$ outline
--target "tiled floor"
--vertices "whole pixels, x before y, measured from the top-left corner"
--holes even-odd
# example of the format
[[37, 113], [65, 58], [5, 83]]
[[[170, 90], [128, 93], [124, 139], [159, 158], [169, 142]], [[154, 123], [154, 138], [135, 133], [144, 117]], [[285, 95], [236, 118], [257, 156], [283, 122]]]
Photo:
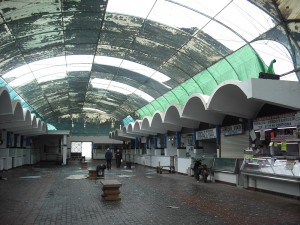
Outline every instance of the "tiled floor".
[[[75, 162], [71, 162], [66, 166], [45, 164], [15, 168], [3, 174], [4, 180], [0, 180], [0, 225], [66, 225], [120, 224], [142, 225], [151, 224], [155, 225], [208, 224], [273, 224], [300, 224], [300, 200], [264, 193], [251, 191], [220, 183], [197, 183], [193, 177], [167, 173], [157, 174], [156, 169], [137, 165], [131, 169], [117, 169], [114, 164], [112, 170], [105, 171], [105, 179], [117, 179], [122, 183], [121, 192], [121, 200], [111, 202], [103, 201], [100, 181], [87, 179], [88, 173], [87, 169], [81, 169], [80, 164]], [[101, 161], [89, 161], [89, 166], [95, 168]]]

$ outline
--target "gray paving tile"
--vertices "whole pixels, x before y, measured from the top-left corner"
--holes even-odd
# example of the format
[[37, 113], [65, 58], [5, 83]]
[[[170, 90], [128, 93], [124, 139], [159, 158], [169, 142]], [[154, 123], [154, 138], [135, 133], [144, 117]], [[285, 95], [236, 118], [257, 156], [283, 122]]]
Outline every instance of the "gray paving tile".
[[[193, 224], [279, 224], [300, 224], [300, 201], [298, 200], [275, 195], [247, 190], [220, 183], [197, 183], [193, 178], [177, 174], [158, 174], [151, 168], [137, 165], [131, 170], [113, 168], [105, 173], [105, 179], [118, 179], [122, 184], [120, 201], [112, 202], [103, 201], [101, 196], [102, 192], [100, 182], [84, 178], [89, 172], [80, 168], [79, 164], [72, 164], [67, 166], [41, 165], [31, 166], [25, 166], [13, 169], [6, 173], [7, 180], [0, 180], [0, 224], [21, 225], [61, 225], [123, 224], [137, 225], [150, 224], [157, 225], [180, 224], [184, 225]], [[102, 162], [97, 161], [90, 161], [88, 166], [93, 167]], [[25, 176], [32, 177], [32, 179], [19, 178]]]

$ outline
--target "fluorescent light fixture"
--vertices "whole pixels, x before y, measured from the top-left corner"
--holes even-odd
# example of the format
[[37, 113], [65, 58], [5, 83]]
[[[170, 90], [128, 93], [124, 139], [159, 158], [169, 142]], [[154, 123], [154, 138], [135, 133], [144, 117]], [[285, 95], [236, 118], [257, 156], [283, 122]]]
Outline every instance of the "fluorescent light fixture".
[[[269, 131], [273, 129], [265, 129], [263, 131], [266, 132], [264, 131]], [[257, 133], [261, 132], [261, 130], [255, 130], [255, 132], [259, 132]]]
[[118, 82], [110, 80], [103, 79], [97, 78], [95, 78], [91, 80], [91, 85], [95, 88], [101, 89], [105, 89], [110, 91], [114, 91], [125, 95], [134, 94], [138, 95], [139, 96], [149, 102], [153, 101], [154, 99], [154, 98], [146, 93], [139, 90], [138, 89], [128, 85]]
[[281, 127], [276, 129], [295, 129], [297, 127], [293, 126], [289, 126], [291, 127]]
[[263, 131], [271, 131], [273, 129], [266, 129]]
[[86, 111], [92, 111], [97, 112], [102, 114], [106, 114], [107, 113], [103, 111], [95, 108], [89, 108], [83, 107], [83, 110]]

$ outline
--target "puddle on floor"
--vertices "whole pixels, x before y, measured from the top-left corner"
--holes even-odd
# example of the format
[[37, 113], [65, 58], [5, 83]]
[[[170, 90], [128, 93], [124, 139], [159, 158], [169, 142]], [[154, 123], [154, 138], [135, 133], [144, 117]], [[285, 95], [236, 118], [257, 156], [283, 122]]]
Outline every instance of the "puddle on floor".
[[118, 177], [123, 178], [127, 178], [135, 176], [136, 175], [118, 175]]
[[24, 176], [19, 178], [23, 179], [39, 179], [42, 177], [40, 176]]
[[85, 179], [89, 176], [81, 174], [76, 174], [78, 175], [71, 175], [65, 178], [66, 179], [72, 179], [76, 180], [79, 179]]

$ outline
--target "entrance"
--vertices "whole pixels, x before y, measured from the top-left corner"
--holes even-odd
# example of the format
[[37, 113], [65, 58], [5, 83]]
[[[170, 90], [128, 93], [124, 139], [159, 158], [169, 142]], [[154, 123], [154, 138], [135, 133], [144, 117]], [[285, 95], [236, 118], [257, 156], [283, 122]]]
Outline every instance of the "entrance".
[[91, 159], [92, 157], [92, 142], [82, 142], [82, 156], [85, 156], [86, 159]]
[[72, 142], [71, 145], [71, 157], [80, 157], [85, 156], [85, 159], [91, 159], [92, 157], [92, 142]]

